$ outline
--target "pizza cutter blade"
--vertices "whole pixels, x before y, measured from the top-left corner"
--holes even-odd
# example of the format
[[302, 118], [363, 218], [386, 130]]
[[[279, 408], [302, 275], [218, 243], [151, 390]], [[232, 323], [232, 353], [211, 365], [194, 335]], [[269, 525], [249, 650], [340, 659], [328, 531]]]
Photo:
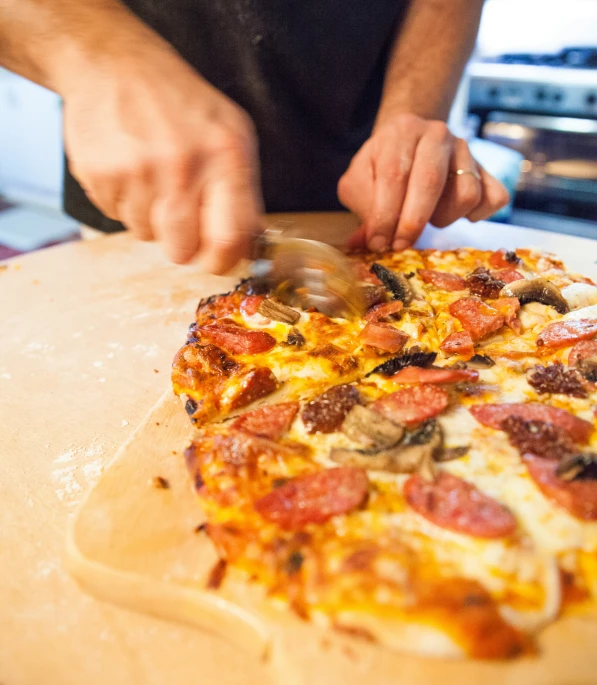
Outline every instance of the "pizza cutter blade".
[[254, 277], [265, 280], [278, 298], [285, 304], [306, 309], [313, 307], [328, 316], [349, 319], [362, 315], [365, 309], [362, 294], [357, 284], [357, 278], [350, 260], [339, 250], [325, 243], [311, 239], [303, 238], [298, 235], [300, 229], [290, 222], [279, 222], [268, 228], [257, 240], [255, 258], [252, 269]]

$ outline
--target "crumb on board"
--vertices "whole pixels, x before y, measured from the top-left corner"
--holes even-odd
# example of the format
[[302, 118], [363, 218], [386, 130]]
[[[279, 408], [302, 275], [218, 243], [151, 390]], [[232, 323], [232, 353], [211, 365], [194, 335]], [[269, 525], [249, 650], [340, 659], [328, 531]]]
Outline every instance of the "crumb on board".
[[154, 476], [151, 481], [152, 486], [159, 489], [169, 489], [170, 485], [169, 481], [165, 478], [161, 476]]
[[155, 424], [156, 426], [160, 426], [160, 422], [157, 422], [156, 420]]
[[224, 579], [225, 573], [226, 573], [227, 563], [225, 559], [219, 559], [214, 566], [210, 572], [206, 584], [206, 588], [217, 590], [221, 585]]
[[172, 450], [172, 455], [177, 455], [177, 451], [176, 450]]
[[154, 368], [153, 370], [155, 374], [159, 373], [159, 370]]
[[205, 523], [201, 523], [194, 528], [194, 533], [197, 534], [204, 532], [207, 528], [207, 524]]

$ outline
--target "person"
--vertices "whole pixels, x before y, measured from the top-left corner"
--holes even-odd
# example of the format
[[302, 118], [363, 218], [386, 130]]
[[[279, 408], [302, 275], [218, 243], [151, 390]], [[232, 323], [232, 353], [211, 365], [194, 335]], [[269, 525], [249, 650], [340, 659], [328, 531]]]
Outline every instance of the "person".
[[363, 223], [351, 239], [352, 245], [367, 245], [371, 250], [403, 249], [414, 242], [428, 221], [441, 228], [464, 215], [473, 221], [488, 217], [509, 201], [505, 188], [475, 162], [464, 140], [453, 137], [445, 123], [463, 68], [475, 42], [483, 0], [191, 0], [4, 0], [0, 5], [0, 64], [62, 95], [64, 106], [64, 142], [69, 165], [65, 175], [65, 209], [82, 222], [109, 232], [126, 226], [140, 240], [160, 239], [173, 262], [184, 263], [196, 258], [211, 272], [223, 273], [248, 252], [252, 238], [261, 229], [263, 212], [350, 209]]

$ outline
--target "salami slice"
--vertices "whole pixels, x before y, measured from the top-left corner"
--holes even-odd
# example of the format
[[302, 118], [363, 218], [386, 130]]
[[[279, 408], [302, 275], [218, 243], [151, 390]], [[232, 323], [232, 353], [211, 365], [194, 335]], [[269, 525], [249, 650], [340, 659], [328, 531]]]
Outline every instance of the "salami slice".
[[524, 275], [514, 268], [509, 267], [490, 271], [491, 274], [495, 279], [500, 280], [508, 284], [513, 282], [517, 280], [521, 280], [525, 278]]
[[204, 325], [198, 328], [197, 332], [202, 338], [214, 343], [230, 353], [235, 354], [246, 354], [250, 355], [267, 352], [273, 348], [276, 344], [276, 340], [268, 333], [264, 331], [252, 331], [230, 322], [231, 323], [217, 323]]
[[508, 536], [515, 532], [517, 525], [516, 520], [510, 510], [494, 499], [484, 494], [473, 485], [447, 472], [441, 472], [434, 481], [427, 481], [419, 475], [412, 475], [404, 485], [404, 495], [409, 505], [418, 513], [436, 525], [446, 529], [480, 538], [499, 538]]
[[534, 455], [527, 454], [523, 457], [530, 475], [537, 486], [546, 497], [558, 503], [576, 518], [587, 521], [597, 520], [597, 480], [578, 480], [566, 481], [560, 478], [555, 474], [559, 462], [546, 460]]
[[478, 371], [470, 369], [427, 368], [414, 367], [410, 366], [403, 369], [391, 377], [394, 382], [405, 384], [419, 384], [423, 383], [438, 384], [444, 384], [464, 382], [474, 382], [478, 380], [479, 375]]
[[264, 295], [249, 295], [242, 300], [240, 307], [242, 313], [247, 316], [252, 316], [256, 314], [261, 303], [266, 299]]
[[369, 310], [365, 316], [365, 319], [370, 322], [376, 323], [388, 321], [389, 319], [398, 318], [397, 316], [403, 308], [403, 302], [399, 300], [392, 300], [392, 301], [379, 304], [376, 305]]
[[565, 410], [539, 403], [525, 403], [481, 404], [471, 406], [469, 410], [475, 419], [485, 426], [500, 430], [502, 422], [510, 416], [517, 416], [527, 421], [539, 421], [551, 423], [565, 430], [574, 441], [585, 444], [594, 430], [592, 424], [571, 414]]
[[368, 480], [365, 470], [353, 467], [340, 467], [325, 470], [292, 479], [255, 502], [254, 507], [265, 519], [287, 530], [298, 530], [309, 524], [322, 524], [334, 516], [347, 513], [359, 507], [364, 501], [368, 492]]
[[396, 423], [415, 424], [438, 415], [448, 406], [449, 398], [447, 392], [443, 389], [431, 384], [423, 384], [397, 391], [372, 403], [371, 408]]
[[491, 333], [500, 329], [504, 324], [505, 320], [503, 315], [496, 309], [492, 307], [475, 297], [463, 298], [452, 303], [449, 308], [450, 314], [459, 320], [465, 330], [467, 330], [475, 341], [483, 338]]
[[308, 433], [331, 433], [339, 429], [348, 413], [359, 401], [360, 397], [358, 391], [354, 386], [343, 384], [331, 388], [308, 403], [302, 411], [301, 417]]
[[261, 367], [250, 370], [235, 389], [235, 393], [229, 407], [233, 410], [246, 406], [257, 400], [270, 394], [276, 390], [278, 386], [278, 382], [276, 377], [270, 369], [266, 367]]
[[558, 349], [570, 346], [579, 341], [594, 339], [597, 335], [597, 319], [577, 319], [579, 320], [561, 321], [552, 323], [547, 325], [539, 335], [536, 341], [537, 346], [552, 349]]
[[384, 352], [395, 353], [399, 352], [404, 346], [409, 337], [407, 334], [395, 328], [391, 324], [385, 323], [373, 323], [369, 322], [360, 334], [359, 337], [364, 344], [368, 345]]
[[492, 302], [492, 306], [504, 317], [505, 324], [518, 335], [522, 332], [522, 326], [521, 321], [517, 318], [517, 314], [520, 309], [520, 302], [518, 298], [512, 297], [506, 297], [497, 299]]
[[453, 291], [464, 290], [468, 287], [465, 281], [461, 276], [455, 274], [427, 269], [419, 269], [418, 274], [423, 281], [433, 285], [440, 289], [447, 291]]
[[589, 340], [577, 342], [570, 351], [568, 358], [568, 365], [572, 367], [580, 365], [578, 364], [586, 359], [597, 358], [597, 340]]
[[488, 260], [489, 265], [496, 269], [512, 267], [520, 263], [520, 259], [515, 252], [506, 250], [502, 248], [492, 253]]
[[440, 345], [441, 350], [450, 355], [461, 355], [467, 359], [469, 359], [475, 354], [474, 343], [471, 334], [467, 331], [461, 331], [450, 334], [444, 339]]
[[232, 428], [245, 431], [257, 436], [263, 437], [273, 440], [278, 440], [289, 428], [299, 408], [298, 402], [287, 402], [266, 406], [250, 411], [236, 419], [231, 425]]

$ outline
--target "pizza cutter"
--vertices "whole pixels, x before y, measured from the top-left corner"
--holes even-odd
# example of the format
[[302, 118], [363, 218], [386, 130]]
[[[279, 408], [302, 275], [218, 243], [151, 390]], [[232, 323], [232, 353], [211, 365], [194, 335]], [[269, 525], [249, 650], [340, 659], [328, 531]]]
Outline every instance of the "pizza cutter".
[[266, 281], [277, 297], [285, 304], [306, 309], [313, 307], [328, 316], [350, 319], [364, 314], [364, 302], [355, 271], [349, 259], [338, 249], [320, 241], [300, 237], [300, 228], [293, 221], [278, 221], [267, 228], [255, 241], [252, 268], [253, 277]]

